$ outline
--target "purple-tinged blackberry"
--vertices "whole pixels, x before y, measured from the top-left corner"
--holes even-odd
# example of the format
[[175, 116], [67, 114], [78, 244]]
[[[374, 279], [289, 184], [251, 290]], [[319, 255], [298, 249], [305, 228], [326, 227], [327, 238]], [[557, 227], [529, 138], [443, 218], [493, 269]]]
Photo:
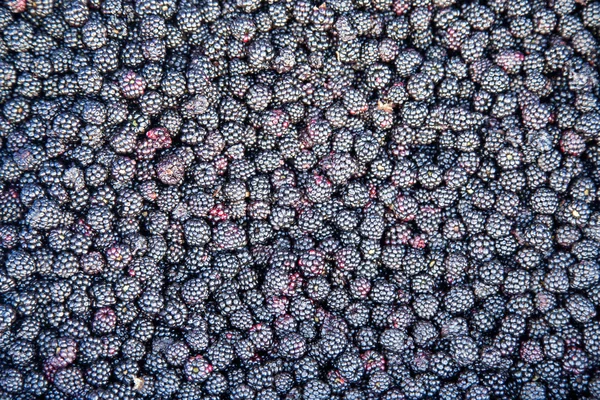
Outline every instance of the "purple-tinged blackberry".
[[186, 361], [184, 369], [187, 379], [192, 382], [201, 382], [205, 381], [212, 371], [212, 367], [203, 357], [198, 355], [194, 357], [190, 357], [188, 361]]

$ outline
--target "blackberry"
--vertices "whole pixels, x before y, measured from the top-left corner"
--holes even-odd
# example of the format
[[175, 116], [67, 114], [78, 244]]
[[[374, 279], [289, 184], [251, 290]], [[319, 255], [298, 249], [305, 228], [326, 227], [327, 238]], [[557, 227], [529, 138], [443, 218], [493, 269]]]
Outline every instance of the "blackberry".
[[453, 314], [465, 312], [473, 306], [474, 301], [472, 293], [468, 289], [462, 288], [453, 288], [446, 297], [446, 301], [445, 305], [449, 312], [453, 313]]
[[36, 268], [35, 264], [35, 260], [27, 253], [18, 252], [12, 251], [8, 256], [5, 266], [7, 275], [18, 280], [23, 279], [29, 276], [34, 273]]
[[265, 86], [261, 85], [256, 85], [251, 87], [246, 94], [246, 99], [248, 103], [251, 108], [257, 111], [261, 111], [267, 108], [271, 100], [272, 94], [269, 88]]
[[69, 395], [75, 395], [80, 392], [83, 385], [83, 380], [81, 371], [75, 368], [67, 368], [56, 373], [56, 375], [54, 378], [54, 383], [57, 389], [63, 393]]
[[574, 320], [581, 323], [589, 321], [595, 315], [595, 311], [592, 304], [589, 300], [582, 296], [573, 295], [568, 299], [567, 304], [567, 309], [571, 315]]

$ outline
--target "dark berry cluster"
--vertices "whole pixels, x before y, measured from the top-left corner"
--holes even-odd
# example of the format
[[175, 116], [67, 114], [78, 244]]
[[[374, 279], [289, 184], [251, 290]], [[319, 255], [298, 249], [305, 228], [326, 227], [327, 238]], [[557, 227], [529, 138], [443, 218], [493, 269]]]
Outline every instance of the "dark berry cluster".
[[0, 7], [0, 399], [15, 400], [220, 400], [419, 400], [600, 399], [600, 56], [600, 3], [596, 0], [267, 0], [5, 0]]

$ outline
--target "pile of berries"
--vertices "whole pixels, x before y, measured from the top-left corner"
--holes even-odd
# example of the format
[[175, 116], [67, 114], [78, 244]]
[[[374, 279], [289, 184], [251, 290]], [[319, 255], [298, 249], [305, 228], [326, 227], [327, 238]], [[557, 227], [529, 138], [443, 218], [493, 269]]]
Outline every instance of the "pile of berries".
[[373, 400], [600, 399], [600, 77], [599, 73], [600, 1], [589, 0], [273, 0], [5, 0], [0, 10], [0, 398], [15, 400], [196, 400]]

